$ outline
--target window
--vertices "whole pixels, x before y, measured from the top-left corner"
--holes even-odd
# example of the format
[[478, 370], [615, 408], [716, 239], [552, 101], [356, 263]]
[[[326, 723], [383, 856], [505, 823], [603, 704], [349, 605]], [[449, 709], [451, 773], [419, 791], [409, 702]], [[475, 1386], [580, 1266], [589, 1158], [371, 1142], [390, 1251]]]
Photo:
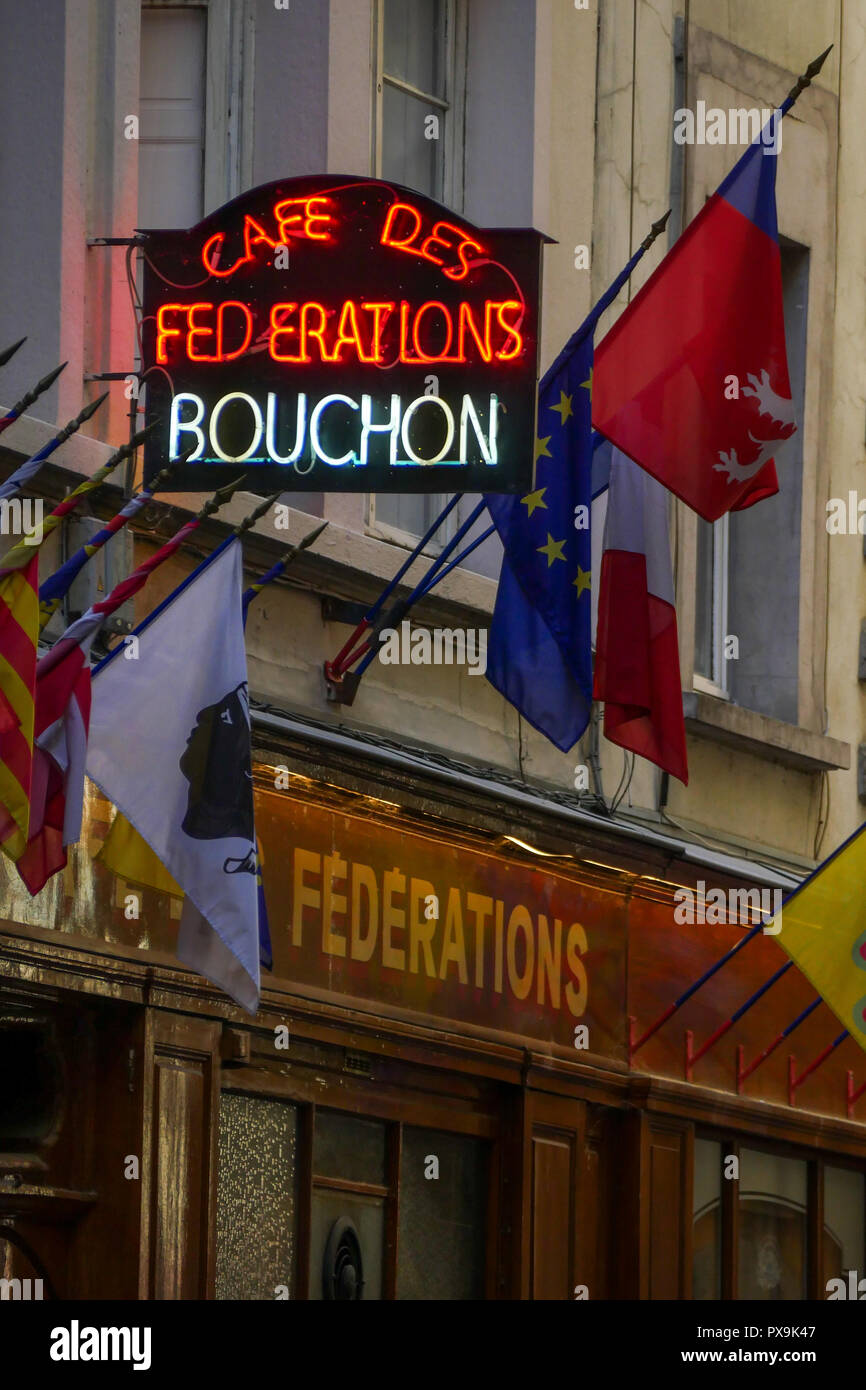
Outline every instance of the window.
[[787, 348], [793, 400], [800, 429], [777, 460], [780, 493], [744, 511], [728, 513], [713, 525], [698, 519], [696, 574], [695, 687], [727, 698], [745, 707], [791, 723], [798, 723], [800, 558], [801, 503], [803, 467], [802, 438], [805, 392], [805, 368], [809, 262], [808, 249], [780, 239]]
[[696, 1138], [694, 1148], [693, 1218], [693, 1277], [692, 1298], [696, 1300], [714, 1300], [721, 1298], [721, 1200], [722, 1160], [720, 1143]]
[[141, 14], [139, 169], [139, 225], [146, 228], [189, 227], [200, 220], [204, 212], [205, 88], [207, 13], [205, 6], [144, 7]]
[[[376, 11], [375, 168], [376, 176], [408, 186], [460, 211], [462, 207], [462, 117], [465, 15], [463, 0], [379, 0]], [[418, 495], [379, 494], [370, 496], [369, 519], [378, 533], [408, 545], [424, 534], [445, 503], [444, 494]], [[430, 544], [430, 550], [439, 550], [449, 534], [444, 526]]]
[[738, 1203], [739, 1247], [738, 1298], [752, 1300], [802, 1299], [806, 1297], [807, 1164], [803, 1161], [745, 1148], [740, 1155]]
[[[858, 1279], [866, 1275], [866, 1178], [860, 1166], [844, 1167], [814, 1156], [797, 1157], [787, 1145], [785, 1153], [742, 1146], [736, 1140], [696, 1137], [694, 1147], [692, 1299], [698, 1300], [728, 1299], [768, 1301], [827, 1298], [830, 1279], [843, 1279], [846, 1290], [850, 1287], [849, 1272], [855, 1271]], [[733, 1176], [735, 1159], [738, 1164], [738, 1176]]]

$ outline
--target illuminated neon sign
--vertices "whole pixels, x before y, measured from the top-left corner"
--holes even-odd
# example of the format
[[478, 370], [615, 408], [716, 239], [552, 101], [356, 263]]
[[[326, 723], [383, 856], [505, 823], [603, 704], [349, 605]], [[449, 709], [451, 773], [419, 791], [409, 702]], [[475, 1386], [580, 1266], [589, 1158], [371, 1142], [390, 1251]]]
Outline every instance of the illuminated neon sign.
[[533, 456], [538, 345], [538, 301], [542, 236], [533, 230], [484, 230], [473, 227], [423, 196], [375, 179], [318, 176], [272, 184], [242, 195], [188, 231], [145, 232], [144, 312], [142, 338], [147, 422], [161, 421], [146, 445], [145, 479], [192, 446], [190, 459], [171, 479], [175, 490], [210, 490], [235, 477], [242, 463], [254, 491], [521, 491], [529, 485]]

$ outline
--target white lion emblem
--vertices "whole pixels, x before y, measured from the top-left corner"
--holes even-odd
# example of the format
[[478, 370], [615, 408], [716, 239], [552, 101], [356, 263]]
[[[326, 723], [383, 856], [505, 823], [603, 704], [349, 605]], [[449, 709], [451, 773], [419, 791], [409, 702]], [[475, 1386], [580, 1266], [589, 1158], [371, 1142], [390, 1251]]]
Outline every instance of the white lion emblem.
[[[713, 466], [714, 470], [726, 473], [729, 482], [743, 482], [755, 476], [774, 456], [780, 446], [787, 442], [794, 430], [770, 439], [757, 438], [749, 431], [748, 436], [759, 448], [756, 458], [748, 463], [739, 463], [736, 449], [732, 448], [727, 452], [717, 451], [721, 462]], [[757, 402], [760, 415], [768, 415], [776, 425], [791, 426], [795, 425], [793, 399], [779, 396], [772, 388], [767, 369], [762, 369], [759, 379], [753, 372], [748, 374], [749, 387], [744, 385], [742, 395], [754, 397]]]

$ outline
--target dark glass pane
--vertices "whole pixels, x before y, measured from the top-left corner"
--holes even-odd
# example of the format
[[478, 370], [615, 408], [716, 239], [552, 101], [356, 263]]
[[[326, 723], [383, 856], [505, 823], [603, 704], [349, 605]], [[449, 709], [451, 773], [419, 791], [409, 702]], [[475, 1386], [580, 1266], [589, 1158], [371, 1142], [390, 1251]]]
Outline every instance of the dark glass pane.
[[315, 1176], [334, 1177], [349, 1181], [385, 1185], [385, 1126], [380, 1122], [361, 1119], [348, 1114], [326, 1111], [316, 1111], [313, 1168]]
[[[441, 196], [440, 177], [440, 152], [443, 132], [442, 114], [427, 103], [407, 94], [385, 82], [383, 87], [382, 152], [382, 177], [437, 198]], [[425, 130], [427, 116], [435, 116], [439, 122], [439, 139], [428, 139]]]
[[[384, 1199], [332, 1191], [316, 1187], [313, 1192], [311, 1233], [310, 1299], [323, 1300], [323, 1280], [325, 1276], [325, 1260], [329, 1239], [337, 1222], [349, 1221], [354, 1229], [360, 1249], [361, 1264], [360, 1277], [363, 1283], [361, 1298], [365, 1300], [377, 1300], [382, 1298], [384, 1225]], [[344, 1235], [342, 1240], [336, 1238], [328, 1255], [328, 1277], [332, 1277], [346, 1262], [346, 1251], [354, 1253], [354, 1243]]]
[[713, 526], [699, 517], [697, 524], [695, 651], [695, 671], [708, 679], [714, 679], [713, 661]]
[[399, 1201], [397, 1298], [408, 1300], [476, 1300], [484, 1298], [487, 1179], [487, 1149], [483, 1141], [447, 1133], [406, 1127], [403, 1131]]
[[[795, 413], [800, 429], [776, 456], [780, 493], [746, 510], [730, 514], [728, 578], [728, 631], [739, 638], [738, 658], [727, 663], [728, 686], [732, 699], [739, 705], [796, 724], [798, 719], [799, 642], [803, 410], [804, 406], [809, 254], [805, 247], [782, 247], [783, 292], [789, 369]], [[772, 438], [772, 422], [764, 415], [762, 425]]]
[[385, 0], [384, 27], [384, 70], [386, 74], [394, 76], [429, 94], [444, 97], [444, 74], [445, 0]]
[[232, 1300], [273, 1300], [278, 1286], [292, 1287], [297, 1227], [296, 1157], [297, 1149], [297, 1110], [292, 1104], [225, 1092], [220, 1097], [217, 1202], [216, 1298]]
[[854, 1170], [826, 1167], [824, 1173], [824, 1279], [846, 1277], [848, 1270], [856, 1270], [858, 1279], [866, 1276], [866, 1256], [864, 1252], [864, 1239], [866, 1235], [866, 1205], [864, 1199], [864, 1175]]
[[692, 1299], [697, 1300], [712, 1300], [721, 1298], [721, 1148], [718, 1142], [697, 1139], [695, 1143], [693, 1197], [693, 1278]]

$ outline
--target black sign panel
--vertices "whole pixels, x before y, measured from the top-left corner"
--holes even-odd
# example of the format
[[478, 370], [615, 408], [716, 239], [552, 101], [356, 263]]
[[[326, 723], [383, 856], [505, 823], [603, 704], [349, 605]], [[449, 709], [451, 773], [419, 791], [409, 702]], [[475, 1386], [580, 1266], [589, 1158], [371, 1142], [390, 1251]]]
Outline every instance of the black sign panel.
[[274, 183], [244, 194], [188, 231], [145, 232], [143, 351], [147, 422], [161, 421], [145, 446], [145, 480], [193, 445], [193, 456], [172, 477], [172, 490], [211, 490], [246, 472], [246, 488], [263, 493], [278, 490], [402, 492], [519, 491], [530, 484], [535, 433], [541, 235], [533, 230], [480, 230], [420, 194], [377, 180], [325, 175]]

